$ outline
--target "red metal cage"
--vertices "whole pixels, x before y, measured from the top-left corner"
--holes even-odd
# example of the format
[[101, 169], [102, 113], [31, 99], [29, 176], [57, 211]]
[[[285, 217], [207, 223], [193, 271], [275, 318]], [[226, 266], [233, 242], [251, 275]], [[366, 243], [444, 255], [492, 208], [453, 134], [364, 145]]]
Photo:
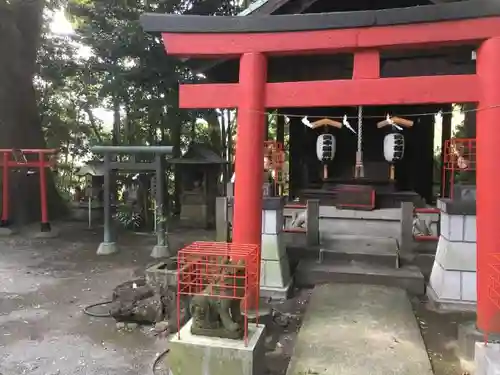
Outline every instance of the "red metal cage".
[[245, 345], [248, 341], [248, 309], [255, 306], [257, 314], [256, 320], [258, 325], [258, 314], [260, 279], [260, 250], [258, 245], [246, 245], [221, 242], [195, 242], [178, 251], [177, 319], [179, 336], [180, 339], [180, 299], [182, 295], [194, 296], [199, 295], [213, 296], [219, 298], [228, 298], [240, 300], [242, 313], [244, 318], [244, 335]]
[[443, 153], [442, 182], [442, 197], [446, 197], [446, 187], [449, 186], [449, 198], [453, 198], [453, 194], [455, 181], [463, 176], [471, 181], [471, 178], [475, 184], [476, 160], [476, 138], [454, 138], [445, 141]]

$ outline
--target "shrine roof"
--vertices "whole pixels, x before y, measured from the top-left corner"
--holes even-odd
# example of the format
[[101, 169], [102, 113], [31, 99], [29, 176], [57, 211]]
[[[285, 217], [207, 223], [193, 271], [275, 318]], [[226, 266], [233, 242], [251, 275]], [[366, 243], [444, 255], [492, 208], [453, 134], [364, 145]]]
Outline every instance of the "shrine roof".
[[105, 168], [103, 162], [99, 160], [92, 160], [88, 162], [88, 163], [77, 169], [75, 175], [80, 177], [85, 176], [104, 176], [105, 174]]
[[223, 164], [227, 162], [219, 156], [210, 146], [202, 143], [192, 143], [188, 148], [188, 149], [180, 158], [176, 158], [168, 159], [167, 162], [171, 164]]
[[145, 31], [150, 32], [195, 33], [252, 33], [302, 31], [398, 25], [405, 24], [469, 19], [487, 17], [500, 16], [500, 1], [488, 0], [470, 0], [467, 1], [437, 4], [404, 8], [328, 13], [281, 15], [252, 15], [248, 17], [234, 16], [209, 16], [162, 14], [148, 13], [141, 16], [141, 23]]

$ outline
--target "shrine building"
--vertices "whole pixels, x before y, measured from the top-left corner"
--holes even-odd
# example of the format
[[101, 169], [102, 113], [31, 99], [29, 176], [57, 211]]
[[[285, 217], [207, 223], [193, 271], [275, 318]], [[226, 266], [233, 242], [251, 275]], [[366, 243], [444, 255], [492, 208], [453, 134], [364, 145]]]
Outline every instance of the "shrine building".
[[[500, 114], [500, 2], [484, 0], [453, 1], [435, 0], [348, 1], [312, 0], [258, 0], [237, 17], [160, 14], [145, 14], [140, 21], [147, 32], [161, 32], [167, 55], [190, 59], [206, 73], [209, 83], [180, 85], [180, 108], [200, 109], [213, 108], [237, 109], [237, 141], [236, 145], [233, 242], [244, 244], [260, 244], [262, 221], [262, 157], [269, 111], [278, 111], [278, 141], [283, 141], [286, 120], [289, 131], [289, 189], [291, 199], [319, 199], [323, 205], [336, 204], [343, 186], [358, 186], [361, 196], [348, 198], [364, 200], [361, 193], [368, 191], [376, 200], [377, 208], [395, 208], [408, 201], [423, 206], [436, 202], [436, 190], [449, 197], [452, 189], [446, 179], [440, 179], [444, 153], [441, 160], [435, 156], [436, 146], [443, 149], [451, 137], [452, 104], [460, 104], [468, 110], [465, 116], [465, 131], [477, 146], [474, 163], [477, 185], [477, 278], [478, 328], [500, 333], [500, 323], [491, 327], [491, 317], [498, 308], [490, 297], [490, 268], [500, 241], [496, 233], [500, 215], [500, 196], [497, 192], [496, 164], [500, 156], [500, 132], [495, 130]], [[435, 118], [439, 111], [443, 113], [442, 133], [436, 143]], [[316, 148], [329, 146], [329, 154]]]

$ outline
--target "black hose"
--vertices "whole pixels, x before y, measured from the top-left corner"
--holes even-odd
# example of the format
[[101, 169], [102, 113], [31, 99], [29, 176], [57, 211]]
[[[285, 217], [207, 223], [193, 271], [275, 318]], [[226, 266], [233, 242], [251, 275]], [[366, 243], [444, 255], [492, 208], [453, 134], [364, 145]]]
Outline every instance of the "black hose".
[[109, 311], [105, 313], [95, 313], [88, 311], [91, 309], [95, 307], [108, 305], [112, 303], [114, 301], [108, 300], [110, 301], [106, 301], [93, 304], [88, 306], [83, 309], [83, 312], [87, 315], [92, 317], [103, 318], [111, 317], [111, 315]]
[[152, 371], [153, 375], [157, 374], [156, 373], [156, 368], [161, 360], [165, 355], [169, 353], [169, 348], [158, 355], [153, 363], [152, 367]]
[[[111, 316], [110, 312], [104, 313], [95, 313], [88, 311], [91, 309], [95, 307], [108, 305], [114, 301], [108, 300], [110, 301], [105, 301], [89, 305], [84, 308], [83, 311], [86, 315], [93, 317], [102, 318], [106, 318], [111, 317]], [[158, 355], [154, 361], [152, 367], [152, 374], [155, 375], [156, 373], [156, 368], [161, 360], [169, 351], [169, 348]]]

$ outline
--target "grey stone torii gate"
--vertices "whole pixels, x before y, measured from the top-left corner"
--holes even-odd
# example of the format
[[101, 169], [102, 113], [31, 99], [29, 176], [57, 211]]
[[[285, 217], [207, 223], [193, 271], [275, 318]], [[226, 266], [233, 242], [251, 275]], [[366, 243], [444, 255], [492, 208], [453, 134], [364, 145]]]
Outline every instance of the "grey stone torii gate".
[[[151, 171], [155, 171], [156, 181], [157, 181], [155, 197], [157, 218], [156, 229], [157, 243], [153, 248], [151, 256], [155, 258], [167, 257], [171, 255], [166, 238], [167, 232], [167, 222], [163, 219], [166, 215], [164, 189], [166, 155], [171, 155], [173, 151], [173, 146], [95, 146], [91, 148], [92, 153], [104, 154], [104, 239], [100, 244], [97, 251], [97, 255], [109, 255], [117, 252], [116, 235], [113, 226], [111, 214], [111, 175], [113, 171], [132, 172]], [[136, 161], [136, 154], [153, 154], [155, 158], [151, 161]], [[119, 154], [130, 155], [130, 160], [121, 162], [116, 160], [115, 156]]]

